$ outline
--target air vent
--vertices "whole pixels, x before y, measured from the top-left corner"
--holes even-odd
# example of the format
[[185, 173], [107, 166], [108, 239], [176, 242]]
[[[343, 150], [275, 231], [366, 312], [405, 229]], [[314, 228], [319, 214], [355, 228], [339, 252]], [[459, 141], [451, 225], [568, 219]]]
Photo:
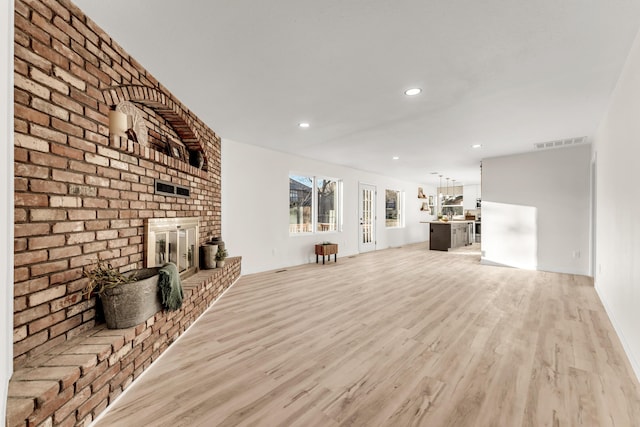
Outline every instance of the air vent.
[[581, 144], [585, 142], [587, 137], [583, 136], [581, 137], [570, 138], [551, 141], [536, 143], [534, 143], [534, 147], [536, 150], [543, 149], [548, 149], [564, 147], [568, 146]]
[[190, 188], [159, 180], [155, 180], [155, 194], [180, 197], [185, 198], [190, 198]]
[[177, 195], [179, 195], [185, 197], [189, 197], [190, 195], [190, 190], [191, 189], [187, 188], [176, 186], [175, 190]]

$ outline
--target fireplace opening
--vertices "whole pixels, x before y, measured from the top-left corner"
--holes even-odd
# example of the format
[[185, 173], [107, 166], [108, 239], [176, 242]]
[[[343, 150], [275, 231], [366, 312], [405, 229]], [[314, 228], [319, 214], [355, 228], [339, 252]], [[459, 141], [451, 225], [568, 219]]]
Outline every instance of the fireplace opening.
[[148, 219], [146, 223], [146, 267], [149, 268], [163, 265], [168, 262], [174, 263], [183, 279], [198, 271], [199, 267], [199, 217], [183, 217], [181, 218], [160, 218]]

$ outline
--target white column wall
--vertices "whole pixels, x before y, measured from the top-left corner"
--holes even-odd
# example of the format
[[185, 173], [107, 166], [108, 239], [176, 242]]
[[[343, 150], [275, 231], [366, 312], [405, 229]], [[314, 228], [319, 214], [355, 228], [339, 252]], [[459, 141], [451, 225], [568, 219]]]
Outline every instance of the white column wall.
[[596, 289], [623, 344], [636, 374], [640, 379], [640, 200], [638, 193], [640, 150], [640, 34], [634, 42], [625, 66], [611, 98], [609, 108], [597, 132], [593, 145], [594, 157], [596, 161], [596, 248], [594, 272]]
[[[482, 184], [482, 240], [483, 262], [549, 271], [589, 275], [590, 248], [589, 244], [590, 222], [590, 144], [539, 151], [522, 154], [483, 159]], [[517, 221], [513, 221], [516, 214], [521, 217]], [[514, 239], [509, 238], [519, 234], [520, 238]], [[509, 259], [517, 255], [521, 258]], [[511, 247], [505, 248], [508, 243]]]
[[[423, 187], [426, 195], [435, 195], [435, 186], [405, 181], [283, 153], [225, 139], [222, 144], [222, 236], [230, 255], [239, 255], [243, 256], [242, 273], [247, 274], [315, 262], [314, 244], [329, 241], [339, 244], [338, 259], [358, 253], [358, 186], [360, 182], [377, 186], [376, 208], [377, 212], [377, 250], [428, 240], [428, 225], [419, 223], [435, 218], [419, 210], [424, 199], [417, 199], [418, 187]], [[308, 175], [341, 179], [343, 183], [343, 231], [302, 235], [289, 235], [289, 172]], [[386, 228], [384, 216], [384, 189], [404, 191], [405, 228]]]
[[2, 307], [0, 311], [0, 421], [4, 422], [6, 415], [6, 410], [8, 383], [12, 373], [13, 357], [13, 210], [13, 39], [13, 30], [13, 19], [14, 1], [6, 1], [0, 11], [0, 27], [6, 28], [0, 32], [0, 100], [0, 129], [2, 141], [0, 145], [0, 182], [5, 182], [0, 187], [0, 241], [4, 245], [0, 250], [0, 303]]

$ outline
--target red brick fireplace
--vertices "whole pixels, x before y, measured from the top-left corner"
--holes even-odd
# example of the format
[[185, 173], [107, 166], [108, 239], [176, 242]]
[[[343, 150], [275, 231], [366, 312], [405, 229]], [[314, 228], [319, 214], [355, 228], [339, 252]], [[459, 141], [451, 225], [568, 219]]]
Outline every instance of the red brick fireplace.
[[[199, 244], [221, 233], [220, 138], [168, 91], [105, 32], [68, 0], [15, 0], [15, 168], [14, 373], [7, 414], [16, 425], [72, 425], [92, 419], [136, 377], [212, 303], [240, 274], [240, 258], [231, 258], [223, 270], [197, 273], [190, 281], [184, 308], [175, 313], [159, 313], [147, 323], [121, 333], [104, 332], [96, 315], [96, 298], [83, 299], [84, 271], [101, 259], [124, 271], [145, 266], [145, 221], [151, 218], [199, 217]], [[130, 127], [138, 134], [116, 135], [110, 132], [109, 112], [127, 107]], [[61, 358], [72, 346], [95, 346], [79, 358]], [[158, 191], [158, 182], [183, 189], [182, 193], [173, 195]]]

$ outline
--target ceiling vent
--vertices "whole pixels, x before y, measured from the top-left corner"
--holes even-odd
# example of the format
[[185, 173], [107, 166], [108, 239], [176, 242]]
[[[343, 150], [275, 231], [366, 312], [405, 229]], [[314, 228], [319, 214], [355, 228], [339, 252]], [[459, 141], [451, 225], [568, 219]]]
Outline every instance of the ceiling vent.
[[534, 143], [534, 148], [538, 150], [541, 149], [548, 149], [557, 148], [575, 145], [581, 144], [585, 142], [587, 138], [585, 135], [581, 137], [570, 138], [551, 141], [546, 142]]
[[186, 198], [190, 197], [190, 188], [188, 187], [177, 185], [172, 183], [159, 180], [155, 180], [155, 194], [163, 195], [168, 196], [173, 196]]

